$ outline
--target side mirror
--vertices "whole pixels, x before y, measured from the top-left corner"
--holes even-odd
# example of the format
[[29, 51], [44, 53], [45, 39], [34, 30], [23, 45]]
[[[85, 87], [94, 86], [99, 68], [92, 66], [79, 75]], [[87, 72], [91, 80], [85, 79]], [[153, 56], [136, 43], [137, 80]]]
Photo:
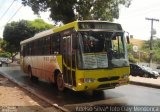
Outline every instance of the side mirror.
[[127, 33], [125, 30], [126, 40], [127, 38], [127, 44], [130, 44], [130, 38], [133, 38], [133, 35], [130, 35], [128, 31]]
[[126, 36], [127, 42], [129, 44], [130, 44], [130, 40], [129, 36]]

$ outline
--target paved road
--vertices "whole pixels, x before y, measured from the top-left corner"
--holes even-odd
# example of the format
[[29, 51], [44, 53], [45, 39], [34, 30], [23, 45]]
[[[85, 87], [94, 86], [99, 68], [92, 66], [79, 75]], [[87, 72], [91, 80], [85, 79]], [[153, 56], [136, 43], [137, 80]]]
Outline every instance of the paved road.
[[18, 82], [22, 83], [29, 88], [53, 102], [53, 103], [71, 110], [75, 109], [76, 106], [87, 105], [104, 105], [108, 104], [110, 105], [114, 104], [119, 105], [126, 105], [145, 106], [160, 106], [160, 89], [150, 88], [141, 86], [131, 85], [127, 85], [115, 88], [115, 89], [106, 90], [96, 93], [93, 95], [92, 96], [81, 92], [76, 92], [69, 90], [67, 90], [63, 93], [58, 92], [56, 88], [52, 85], [42, 80], [41, 80], [37, 82], [31, 82], [28, 76], [21, 71], [20, 70], [19, 66], [15, 66], [17, 67], [2, 67], [0, 68], [0, 72], [11, 77], [17, 81]]

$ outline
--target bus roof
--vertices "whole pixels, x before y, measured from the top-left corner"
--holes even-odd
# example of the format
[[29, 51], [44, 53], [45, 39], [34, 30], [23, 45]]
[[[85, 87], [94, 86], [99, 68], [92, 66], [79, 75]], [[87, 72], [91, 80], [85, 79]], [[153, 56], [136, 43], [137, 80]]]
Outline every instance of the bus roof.
[[21, 41], [20, 44], [23, 44], [34, 40], [42, 37], [45, 36], [49, 35], [53, 33], [53, 29], [48, 29], [50, 30], [46, 30], [42, 32], [36, 34], [32, 37], [28, 39]]
[[[92, 22], [95, 23], [93, 22], [97, 23], [95, 22], [106, 23], [112, 23], [112, 22], [105, 21], [93, 20], [84, 20], [82, 21], [76, 21], [66, 24], [62, 26], [58, 27], [43, 31], [34, 35], [34, 36], [28, 39], [24, 40], [20, 42], [21, 45], [32, 41], [42, 37], [50, 35], [54, 33], [62, 31], [67, 29], [74, 28], [76, 30], [80, 29], [78, 27], [78, 23]], [[119, 25], [121, 24], [114, 23], [112, 24], [116, 24]]]
[[77, 31], [78, 27], [77, 25], [78, 21], [75, 21], [64, 25], [63, 26], [54, 28], [47, 30], [41, 32], [36, 34], [32, 37], [28, 39], [21, 41], [20, 44], [24, 44], [37, 39], [42, 37], [50, 35], [57, 32], [65, 30], [71, 28], [73, 28], [74, 27]]

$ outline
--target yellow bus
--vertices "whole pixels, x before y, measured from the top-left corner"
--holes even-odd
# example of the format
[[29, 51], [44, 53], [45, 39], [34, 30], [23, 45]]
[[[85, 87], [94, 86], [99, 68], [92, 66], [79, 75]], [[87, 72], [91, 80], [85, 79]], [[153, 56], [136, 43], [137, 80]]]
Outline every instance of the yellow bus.
[[129, 72], [130, 74], [129, 64], [126, 46], [126, 40], [125, 33], [122, 28], [120, 24], [103, 21], [85, 20], [83, 21], [76, 21], [72, 22], [60, 27], [41, 32], [30, 38], [25, 40], [20, 43], [21, 47], [21, 67], [24, 72], [29, 74], [31, 79], [44, 79], [48, 81], [56, 84], [59, 91], [63, 91], [65, 87], [75, 91], [84, 91], [101, 90], [114, 88], [118, 86], [128, 84], [129, 80]]

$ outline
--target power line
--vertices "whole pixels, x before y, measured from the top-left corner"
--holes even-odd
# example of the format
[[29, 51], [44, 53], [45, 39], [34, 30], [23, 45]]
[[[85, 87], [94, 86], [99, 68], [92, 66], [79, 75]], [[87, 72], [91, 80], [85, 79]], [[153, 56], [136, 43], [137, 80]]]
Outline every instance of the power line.
[[[9, 19], [6, 23], [6, 24], [10, 22], [12, 19], [18, 12], [22, 7], [24, 5], [21, 5], [16, 11]], [[6, 25], [2, 26], [1, 25], [0, 30], [4, 28], [5, 26]]]
[[10, 8], [16, 0], [13, 0], [13, 2], [11, 4], [3, 14], [0, 18], [0, 20], [3, 18]]
[[13, 20], [12, 19], [18, 12], [22, 7], [24, 5], [21, 5], [17, 10], [11, 17], [7, 22], [7, 23], [11, 21], [9, 20]]

